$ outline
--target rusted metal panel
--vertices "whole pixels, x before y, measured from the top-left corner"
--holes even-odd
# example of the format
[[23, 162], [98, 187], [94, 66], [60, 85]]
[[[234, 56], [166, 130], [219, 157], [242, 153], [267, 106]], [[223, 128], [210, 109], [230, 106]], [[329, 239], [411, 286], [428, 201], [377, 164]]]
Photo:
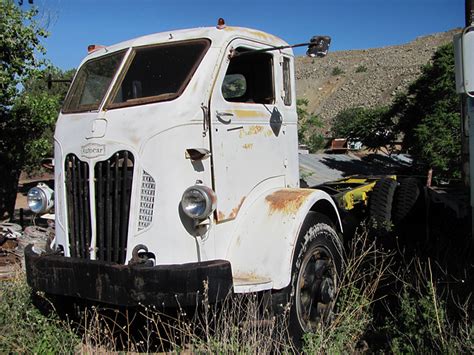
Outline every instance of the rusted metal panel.
[[289, 214], [293, 214], [297, 213], [308, 196], [313, 192], [312, 190], [298, 189], [283, 189], [275, 192], [265, 198], [269, 206], [270, 210], [269, 214], [278, 213]]
[[[229, 244], [226, 257], [232, 264], [234, 277], [240, 277], [240, 275], [251, 275], [256, 279], [261, 280], [260, 289], [266, 289], [270, 288], [279, 289], [287, 286], [290, 280], [293, 252], [299, 233], [300, 228], [308, 213], [318, 201], [323, 200], [332, 207], [337, 218], [336, 224], [342, 227], [335, 203], [328, 194], [321, 190], [307, 189], [288, 189], [276, 188], [262, 193], [257, 197], [253, 196], [246, 198], [251, 200], [245, 202], [239, 213], [232, 239]], [[256, 288], [255, 284], [251, 286], [239, 281], [234, 281], [235, 292], [250, 292]]]

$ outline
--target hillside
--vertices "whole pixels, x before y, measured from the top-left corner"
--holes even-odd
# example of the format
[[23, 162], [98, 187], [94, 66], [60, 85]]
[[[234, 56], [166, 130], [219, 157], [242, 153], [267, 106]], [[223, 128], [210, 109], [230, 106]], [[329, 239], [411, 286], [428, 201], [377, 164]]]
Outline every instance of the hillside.
[[[296, 62], [297, 97], [309, 99], [308, 111], [319, 115], [328, 126], [336, 114], [343, 109], [356, 106], [372, 107], [389, 104], [398, 92], [403, 91], [421, 72], [421, 66], [427, 63], [437, 48], [441, 45], [451, 42], [454, 34], [460, 30], [456, 30], [419, 37], [407, 44], [370, 49], [329, 52], [326, 58], [314, 59], [306, 57], [297, 57]], [[333, 71], [337, 67], [344, 72], [338, 75], [333, 75]]]

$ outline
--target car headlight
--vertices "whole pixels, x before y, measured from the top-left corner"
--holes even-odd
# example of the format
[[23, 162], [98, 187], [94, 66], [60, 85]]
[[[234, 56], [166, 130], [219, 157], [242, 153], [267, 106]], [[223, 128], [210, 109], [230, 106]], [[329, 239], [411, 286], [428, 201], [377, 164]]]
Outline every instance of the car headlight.
[[181, 201], [181, 205], [183, 210], [186, 215], [194, 219], [201, 220], [206, 218], [216, 209], [217, 198], [214, 191], [208, 187], [201, 185], [196, 185], [191, 187], [187, 188], [183, 194]]
[[37, 214], [44, 213], [51, 209], [54, 203], [53, 197], [54, 191], [43, 183], [39, 183], [36, 187], [31, 188], [28, 192], [27, 197], [27, 201], [28, 205], [32, 212]]

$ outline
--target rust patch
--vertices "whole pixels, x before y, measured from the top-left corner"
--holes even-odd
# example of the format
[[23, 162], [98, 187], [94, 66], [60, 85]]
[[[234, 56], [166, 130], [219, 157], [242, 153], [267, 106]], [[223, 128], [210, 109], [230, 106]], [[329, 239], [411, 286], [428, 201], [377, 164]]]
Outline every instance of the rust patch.
[[225, 219], [225, 216], [223, 212], [219, 211], [218, 210], [218, 214], [217, 216], [219, 221], [221, 221]]
[[277, 191], [266, 197], [266, 200], [269, 206], [270, 210], [270, 215], [277, 212], [287, 214], [295, 214], [308, 197], [313, 191], [308, 189], [289, 189], [285, 190], [281, 190]]
[[253, 143], [247, 143], [249, 144], [245, 144], [241, 147], [243, 148], [246, 149], [252, 149], [253, 145]]
[[238, 274], [233, 277], [234, 281], [235, 284], [242, 285], [252, 285], [266, 283], [271, 282], [270, 278], [259, 275], [254, 272], [247, 272], [249, 273]]
[[260, 133], [264, 130], [264, 128], [263, 126], [253, 125], [255, 126], [251, 126], [247, 129], [241, 130], [239, 136], [241, 138], [246, 137], [244, 136], [256, 135]]
[[243, 197], [242, 197], [239, 203], [239, 205], [234, 208], [231, 212], [227, 218], [228, 219], [235, 219], [242, 205], [245, 200], [245, 196]]
[[263, 32], [256, 30], [248, 29], [244, 29], [244, 31], [248, 33], [250, 35], [258, 38], [261, 39], [269, 41], [279, 41], [279, 39], [273, 35]]

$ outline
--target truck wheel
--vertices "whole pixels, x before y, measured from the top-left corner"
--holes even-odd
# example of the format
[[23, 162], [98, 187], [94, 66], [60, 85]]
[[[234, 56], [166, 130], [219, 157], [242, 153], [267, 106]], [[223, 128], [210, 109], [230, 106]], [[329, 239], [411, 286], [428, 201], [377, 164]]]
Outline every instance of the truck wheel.
[[295, 346], [301, 349], [303, 333], [315, 330], [319, 323], [330, 321], [337, 293], [338, 281], [342, 268], [342, 244], [338, 243], [339, 237], [328, 218], [318, 213], [311, 213], [304, 224], [298, 240], [293, 261], [290, 301], [291, 305], [289, 317], [289, 332]]
[[395, 180], [388, 178], [383, 178], [377, 181], [370, 195], [369, 202], [369, 217], [375, 224], [375, 229], [380, 232], [387, 231], [390, 229], [392, 220], [392, 208], [395, 192], [397, 187], [397, 183]]
[[417, 179], [413, 178], [407, 178], [400, 181], [400, 184], [396, 191], [395, 196], [393, 211], [393, 220], [395, 224], [402, 222], [408, 216], [415, 206], [417, 202], [420, 195], [420, 188]]

